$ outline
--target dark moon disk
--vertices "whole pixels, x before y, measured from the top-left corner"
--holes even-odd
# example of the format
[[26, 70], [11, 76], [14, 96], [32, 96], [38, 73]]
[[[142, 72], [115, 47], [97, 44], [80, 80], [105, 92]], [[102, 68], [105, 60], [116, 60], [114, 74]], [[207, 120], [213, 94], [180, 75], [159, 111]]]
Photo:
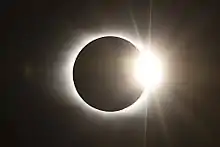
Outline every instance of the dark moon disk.
[[73, 78], [76, 89], [78, 93], [85, 102], [89, 105], [97, 109], [104, 111], [116, 111], [121, 110], [133, 104], [140, 96], [143, 91], [143, 87], [139, 86], [133, 76], [133, 69], [134, 59], [138, 56], [139, 52], [137, 48], [133, 44], [128, 41], [118, 37], [107, 36], [109, 37], [105, 37], [99, 38], [87, 44], [81, 51], [78, 55], [75, 62], [73, 72]]

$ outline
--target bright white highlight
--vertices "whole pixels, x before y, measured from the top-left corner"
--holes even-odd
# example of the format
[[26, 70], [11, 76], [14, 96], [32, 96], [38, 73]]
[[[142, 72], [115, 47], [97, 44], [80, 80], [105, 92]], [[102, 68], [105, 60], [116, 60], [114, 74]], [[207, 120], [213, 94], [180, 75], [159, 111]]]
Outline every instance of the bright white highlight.
[[150, 90], [154, 89], [159, 85], [162, 80], [162, 66], [160, 61], [152, 51], [148, 50], [149, 51], [141, 51], [139, 56], [136, 61], [134, 67], [134, 76], [135, 78], [142, 87], [143, 85], [146, 89]]

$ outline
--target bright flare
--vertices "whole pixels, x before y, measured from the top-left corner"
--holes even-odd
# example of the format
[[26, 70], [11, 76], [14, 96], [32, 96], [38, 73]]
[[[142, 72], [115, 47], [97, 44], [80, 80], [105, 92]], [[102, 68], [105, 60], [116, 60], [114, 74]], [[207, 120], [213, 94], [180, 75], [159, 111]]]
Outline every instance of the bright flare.
[[136, 80], [143, 86], [148, 89], [153, 89], [158, 86], [158, 85], [162, 80], [162, 68], [160, 60], [150, 51], [146, 51], [146, 52], [141, 51], [139, 56], [135, 63], [134, 75]]

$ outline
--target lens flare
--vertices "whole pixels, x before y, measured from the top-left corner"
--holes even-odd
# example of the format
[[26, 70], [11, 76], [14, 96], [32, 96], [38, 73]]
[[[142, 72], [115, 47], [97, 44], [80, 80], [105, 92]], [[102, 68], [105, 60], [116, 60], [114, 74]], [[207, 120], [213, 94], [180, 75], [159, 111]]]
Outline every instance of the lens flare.
[[141, 86], [144, 86], [144, 88], [149, 89], [151, 90], [156, 88], [162, 80], [162, 66], [160, 61], [157, 57], [152, 51], [148, 50], [149, 51], [141, 51], [138, 58], [137, 59], [134, 66], [134, 76], [135, 78]]

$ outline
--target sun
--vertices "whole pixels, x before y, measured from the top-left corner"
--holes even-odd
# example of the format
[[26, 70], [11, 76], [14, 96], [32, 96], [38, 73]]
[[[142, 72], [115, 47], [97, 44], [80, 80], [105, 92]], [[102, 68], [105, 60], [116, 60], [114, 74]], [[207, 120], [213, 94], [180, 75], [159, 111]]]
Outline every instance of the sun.
[[[71, 47], [64, 51], [61, 55], [60, 60], [61, 64], [55, 68], [54, 76], [56, 80], [53, 89], [59, 89], [58, 94], [63, 95], [67, 98], [64, 101], [75, 106], [79, 108], [88, 115], [86, 116], [92, 116], [93, 121], [95, 116], [99, 117], [120, 118], [124, 118], [120, 116], [124, 116], [142, 115], [142, 109], [146, 107], [147, 100], [149, 92], [149, 90], [144, 90], [142, 94], [138, 100], [130, 106], [122, 110], [112, 112], [108, 112], [96, 109], [92, 107], [85, 103], [76, 90], [73, 79], [73, 67], [75, 63], [76, 58], [81, 50], [90, 42], [96, 39], [107, 36], [113, 36], [121, 38], [126, 40], [132, 43], [136, 47], [140, 54], [139, 58], [132, 58], [132, 62], [129, 62], [128, 69], [129, 67], [129, 72], [132, 72], [133, 77], [127, 77], [130, 78], [134, 78], [136, 82], [131, 84], [143, 85], [142, 86], [154, 88], [161, 82], [162, 78], [162, 67], [159, 59], [151, 52], [142, 52], [145, 48], [145, 44], [144, 44], [132, 34], [126, 31], [116, 30], [105, 30], [105, 32], [91, 32], [84, 34], [85, 33], [80, 34], [72, 44]], [[151, 79], [151, 75], [154, 77]]]
[[150, 90], [154, 89], [161, 83], [162, 79], [162, 67], [161, 62], [159, 59], [152, 51], [148, 50], [149, 51], [140, 51], [140, 53], [136, 60], [135, 59], [134, 70], [134, 77], [141, 86], [147, 89], [151, 89]]

